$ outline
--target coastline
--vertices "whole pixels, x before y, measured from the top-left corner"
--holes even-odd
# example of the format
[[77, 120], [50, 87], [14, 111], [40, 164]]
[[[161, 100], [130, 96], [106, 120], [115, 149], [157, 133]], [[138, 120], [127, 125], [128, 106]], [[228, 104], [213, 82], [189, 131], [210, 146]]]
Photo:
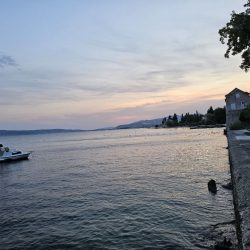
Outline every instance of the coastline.
[[249, 200], [250, 192], [250, 184], [249, 180], [250, 174], [250, 139], [243, 135], [242, 131], [231, 131], [229, 130], [227, 135], [228, 143], [229, 155], [231, 178], [233, 186], [233, 195], [234, 207], [236, 222], [236, 229], [239, 249], [245, 250], [250, 248], [250, 198]]

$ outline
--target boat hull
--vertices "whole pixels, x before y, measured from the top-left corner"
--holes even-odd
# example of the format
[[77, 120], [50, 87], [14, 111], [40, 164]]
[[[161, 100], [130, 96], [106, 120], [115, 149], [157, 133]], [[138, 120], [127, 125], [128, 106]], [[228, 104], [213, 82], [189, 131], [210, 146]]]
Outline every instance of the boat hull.
[[13, 161], [23, 160], [28, 159], [31, 153], [32, 152], [26, 152], [28, 153], [23, 153], [14, 155], [4, 156], [0, 157], [0, 162]]

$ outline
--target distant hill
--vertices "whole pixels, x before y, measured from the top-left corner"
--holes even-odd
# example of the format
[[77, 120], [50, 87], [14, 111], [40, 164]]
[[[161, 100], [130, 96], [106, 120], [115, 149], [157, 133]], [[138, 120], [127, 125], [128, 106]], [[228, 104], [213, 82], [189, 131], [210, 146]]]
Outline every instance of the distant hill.
[[99, 131], [112, 130], [116, 128], [112, 127], [105, 127], [103, 128], [99, 128], [91, 130], [88, 131]]
[[41, 129], [37, 130], [0, 130], [0, 136], [15, 135], [26, 135], [39, 134], [43, 134], [60, 133], [79, 132], [83, 132], [86, 130], [72, 129]]
[[117, 129], [122, 129], [139, 128], [148, 128], [153, 127], [157, 125], [160, 125], [162, 121], [163, 118], [157, 118], [159, 119], [145, 120], [137, 121], [132, 123], [120, 125], [114, 128]]
[[[0, 130], [0, 136], [19, 135], [30, 135], [43, 134], [62, 133], [84, 132], [89, 131], [100, 131], [105, 130], [124, 129], [143, 128], [147, 128], [154, 127], [157, 125], [161, 125], [162, 123], [163, 118], [159, 118], [155, 119], [147, 120], [142, 120], [127, 124], [118, 125], [117, 127], [110, 127], [95, 129], [90, 130], [72, 129], [47, 129], [27, 130]], [[177, 116], [178, 120], [180, 120], [180, 116]]]

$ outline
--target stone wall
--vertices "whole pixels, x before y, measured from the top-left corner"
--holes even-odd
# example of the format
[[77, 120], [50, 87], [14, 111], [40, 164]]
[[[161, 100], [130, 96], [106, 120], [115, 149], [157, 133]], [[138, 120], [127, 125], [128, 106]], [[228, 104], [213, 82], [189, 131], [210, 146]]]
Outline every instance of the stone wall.
[[238, 246], [240, 250], [250, 250], [250, 181], [249, 183], [250, 175], [250, 140], [241, 140], [236, 136], [243, 136], [245, 132], [241, 131], [228, 131], [228, 135], [229, 155], [230, 159], [231, 175], [233, 187], [233, 193], [234, 205], [236, 220], [236, 227], [239, 246]]

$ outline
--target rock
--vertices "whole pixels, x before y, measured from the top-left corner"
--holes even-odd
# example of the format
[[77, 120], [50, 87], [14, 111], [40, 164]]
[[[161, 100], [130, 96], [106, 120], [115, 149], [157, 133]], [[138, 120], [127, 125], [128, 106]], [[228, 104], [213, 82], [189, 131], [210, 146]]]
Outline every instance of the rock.
[[233, 189], [232, 183], [230, 182], [224, 185], [223, 183], [222, 187], [226, 189], [231, 190]]
[[227, 250], [232, 249], [231, 246], [232, 248], [232, 244], [230, 239], [227, 240], [225, 237], [224, 240], [221, 242], [217, 242], [214, 247], [216, 250]]
[[215, 180], [211, 179], [208, 183], [208, 190], [211, 192], [215, 194], [217, 192], [217, 188]]
[[214, 243], [210, 245], [211, 247], [211, 249], [227, 249], [234, 250], [238, 249], [237, 242], [236, 229], [235, 225], [236, 221], [234, 220], [230, 221], [226, 221], [218, 223], [212, 226], [208, 235], [209, 239]]

